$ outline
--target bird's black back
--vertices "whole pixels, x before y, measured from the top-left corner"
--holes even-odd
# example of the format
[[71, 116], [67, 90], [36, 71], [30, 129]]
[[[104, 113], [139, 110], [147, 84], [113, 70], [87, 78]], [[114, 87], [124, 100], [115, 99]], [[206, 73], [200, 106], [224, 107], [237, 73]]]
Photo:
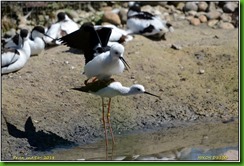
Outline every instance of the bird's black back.
[[[98, 51], [95, 49], [102, 50], [106, 50], [108, 41], [112, 31], [111, 28], [109, 28], [105, 27], [97, 30], [96, 31], [93, 24], [89, 22], [87, 22], [82, 25], [80, 29], [63, 37], [59, 39], [62, 43], [72, 48], [78, 49], [83, 51], [85, 56], [85, 59], [86, 63], [87, 63], [94, 58], [94, 53]], [[101, 49], [99, 49], [98, 45], [100, 44]]]

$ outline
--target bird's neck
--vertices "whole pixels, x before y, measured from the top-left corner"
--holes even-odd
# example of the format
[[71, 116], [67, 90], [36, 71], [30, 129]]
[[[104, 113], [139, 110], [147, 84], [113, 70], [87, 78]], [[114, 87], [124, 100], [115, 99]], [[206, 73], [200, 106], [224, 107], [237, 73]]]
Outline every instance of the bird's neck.
[[135, 94], [132, 90], [131, 92], [131, 89], [128, 87], [121, 87], [119, 91], [122, 96], [127, 96]]

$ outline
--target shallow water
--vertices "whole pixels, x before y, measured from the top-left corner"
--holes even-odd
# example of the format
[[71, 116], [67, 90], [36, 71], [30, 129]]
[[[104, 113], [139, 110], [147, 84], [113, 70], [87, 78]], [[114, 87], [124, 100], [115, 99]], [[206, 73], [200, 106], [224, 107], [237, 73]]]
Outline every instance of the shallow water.
[[[116, 136], [115, 139], [116, 143], [113, 147], [110, 139], [107, 153], [108, 157], [107, 160], [194, 160], [192, 161], [201, 160], [238, 160], [239, 147], [238, 140], [238, 121], [226, 124], [221, 123], [219, 124], [200, 124], [192, 126], [181, 127], [157, 130], [158, 131], [140, 133], [121, 136]], [[92, 144], [66, 149], [55, 149], [50, 156], [55, 160], [106, 160], [105, 139]], [[224, 153], [232, 151], [231, 157]]]

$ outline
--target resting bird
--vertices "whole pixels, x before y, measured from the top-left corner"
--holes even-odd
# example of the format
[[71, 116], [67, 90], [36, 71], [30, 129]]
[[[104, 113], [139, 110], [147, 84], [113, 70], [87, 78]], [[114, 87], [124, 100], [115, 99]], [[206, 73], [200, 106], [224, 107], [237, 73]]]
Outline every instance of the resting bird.
[[140, 34], [146, 36], [151, 36], [160, 33], [164, 33], [168, 32], [170, 28], [172, 29], [170, 24], [163, 20], [158, 16], [152, 14], [148, 12], [142, 11], [138, 5], [134, 5], [130, 7], [127, 14], [127, 23], [128, 33], [133, 34]]
[[52, 38], [46, 37], [44, 37], [44, 39], [47, 44], [54, 45], [59, 45], [61, 44], [60, 41], [56, 40], [58, 39], [79, 29], [79, 28], [78, 24], [73, 21], [73, 20], [68, 17], [68, 15], [63, 12], [59, 12], [57, 15], [58, 21], [50, 26], [47, 31], [46, 34]]
[[2, 59], [1, 70], [2, 74], [5, 74], [17, 71], [24, 67], [24, 66], [29, 58], [31, 53], [30, 47], [28, 41], [28, 30], [24, 29], [23, 28], [20, 32], [20, 37], [22, 38], [22, 42], [20, 46], [21, 47], [16, 49], [14, 48], [6, 48], [2, 50]]

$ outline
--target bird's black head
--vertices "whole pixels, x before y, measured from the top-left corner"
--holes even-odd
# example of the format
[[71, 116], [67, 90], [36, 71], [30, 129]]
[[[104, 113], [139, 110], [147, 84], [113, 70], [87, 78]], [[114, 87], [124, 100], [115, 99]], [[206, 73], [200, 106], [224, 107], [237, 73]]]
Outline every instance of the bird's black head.
[[24, 38], [28, 36], [28, 30], [26, 29], [21, 29], [20, 34], [21, 37]]
[[41, 26], [35, 26], [32, 31], [36, 30], [37, 31], [43, 34], [45, 33], [45, 29]]
[[129, 8], [129, 10], [137, 12], [141, 12], [140, 6], [137, 4], [134, 5]]
[[83, 29], [85, 31], [90, 31], [91, 28], [94, 29], [94, 27], [93, 23], [89, 22], [84, 22], [86, 23], [83, 23], [80, 29]]
[[65, 18], [65, 13], [64, 12], [60, 12], [57, 14], [58, 22], [59, 22], [64, 20]]

